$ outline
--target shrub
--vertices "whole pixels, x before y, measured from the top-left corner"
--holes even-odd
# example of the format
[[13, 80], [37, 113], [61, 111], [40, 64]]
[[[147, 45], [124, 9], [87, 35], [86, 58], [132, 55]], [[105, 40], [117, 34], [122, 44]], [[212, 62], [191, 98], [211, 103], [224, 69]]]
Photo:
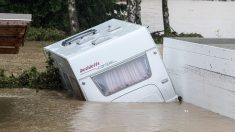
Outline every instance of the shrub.
[[20, 75], [18, 77], [12, 76], [14, 75], [8, 76], [7, 77], [4, 71], [5, 70], [0, 70], [0, 88], [22, 88], [24, 87], [42, 89], [58, 89], [56, 90], [62, 89], [62, 85], [61, 80], [58, 69], [53, 66], [53, 61], [50, 56], [49, 59], [47, 62], [48, 65], [45, 72], [38, 72], [36, 68], [34, 67], [33, 67], [30, 69], [25, 71]]
[[21, 75], [18, 76], [18, 79], [19, 87], [35, 87], [35, 83], [37, 83], [37, 79], [40, 75], [40, 74], [35, 67], [33, 67], [29, 70], [24, 71]]
[[162, 44], [163, 42], [163, 38], [166, 37], [198, 37], [202, 38], [203, 36], [201, 34], [193, 33], [182, 33], [178, 34], [177, 32], [172, 32], [165, 34], [160, 34], [160, 32], [155, 32], [151, 34], [156, 44]]
[[54, 63], [53, 58], [52, 60], [50, 56], [47, 62], [48, 66], [46, 67], [46, 71], [41, 73], [40, 74], [35, 80], [36, 80], [35, 85], [34, 87], [42, 89], [62, 89], [61, 76], [60, 78], [59, 70], [53, 66], [53, 61]]
[[[41, 27], [54, 27], [57, 29], [62, 30], [66, 32], [69, 32], [70, 27], [69, 20], [68, 5], [68, 1], [66, 0], [11, 0], [0, 0], [0, 11], [5, 12], [11, 13], [15, 13], [32, 14], [32, 20], [31, 25], [38, 28]], [[111, 18], [114, 18], [123, 19], [122, 11], [123, 12], [127, 11], [126, 10], [126, 5], [124, 4], [117, 4], [117, 0], [76, 0], [76, 3], [77, 13], [79, 21], [80, 29], [83, 30], [103, 22]]]
[[57, 41], [62, 39], [66, 37], [66, 36], [65, 32], [59, 30], [54, 28], [40, 28], [42, 27], [38, 28], [30, 27], [29, 28], [26, 35], [26, 40], [35, 41]]
[[14, 88], [18, 86], [18, 77], [17, 79], [14, 75], [8, 76], [5, 75], [5, 71], [1, 69], [0, 70], [0, 88]]

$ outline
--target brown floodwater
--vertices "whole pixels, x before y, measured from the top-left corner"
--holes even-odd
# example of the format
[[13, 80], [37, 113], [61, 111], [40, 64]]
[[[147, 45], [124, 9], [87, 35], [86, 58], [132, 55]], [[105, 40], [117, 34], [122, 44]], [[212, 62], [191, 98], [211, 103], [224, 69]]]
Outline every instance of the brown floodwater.
[[175, 102], [171, 103], [108, 103], [84, 102], [67, 98], [66, 94], [54, 91], [50, 91], [42, 90], [36, 93], [36, 91], [32, 89], [0, 89], [0, 132], [38, 132], [54, 131], [58, 132], [63, 131], [67, 132], [90, 131], [128, 131], [126, 132], [135, 131], [166, 131], [175, 132], [182, 131], [189, 132], [194, 131], [225, 132], [233, 132], [235, 129], [235, 120], [220, 115], [195, 106], [187, 103], [180, 104]]

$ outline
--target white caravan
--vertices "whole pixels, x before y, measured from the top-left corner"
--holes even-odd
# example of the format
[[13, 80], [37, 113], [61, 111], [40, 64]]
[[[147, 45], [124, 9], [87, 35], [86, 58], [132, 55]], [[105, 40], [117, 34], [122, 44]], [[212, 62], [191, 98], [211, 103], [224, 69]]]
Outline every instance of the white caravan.
[[79, 96], [88, 101], [113, 102], [167, 102], [175, 100], [178, 96], [176, 95], [170, 79], [166, 71], [158, 50], [155, 45], [155, 44], [148, 31], [145, 27], [114, 19], [113, 19], [75, 35], [45, 47], [45, 51], [50, 53], [55, 62], [55, 66], [59, 68], [62, 78], [64, 84], [68, 89], [72, 90], [75, 96]]

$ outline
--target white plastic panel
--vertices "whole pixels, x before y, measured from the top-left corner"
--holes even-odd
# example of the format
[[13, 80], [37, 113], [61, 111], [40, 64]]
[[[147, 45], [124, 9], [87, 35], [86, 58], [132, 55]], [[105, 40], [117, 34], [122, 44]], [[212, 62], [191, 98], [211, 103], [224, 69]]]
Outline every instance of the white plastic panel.
[[159, 89], [162, 94], [164, 99], [166, 102], [171, 101], [172, 101], [177, 98], [177, 96], [175, 92], [172, 84], [164, 65], [157, 49], [153, 49], [147, 52], [147, 53], [150, 65], [150, 66], [152, 73], [153, 82], [152, 83], [158, 86]]
[[[162, 102], [164, 101], [160, 92], [159, 93], [159, 89], [154, 85], [149, 85], [142, 87], [136, 90], [126, 94], [112, 101], [115, 102]], [[139, 98], [136, 98], [137, 97]]]

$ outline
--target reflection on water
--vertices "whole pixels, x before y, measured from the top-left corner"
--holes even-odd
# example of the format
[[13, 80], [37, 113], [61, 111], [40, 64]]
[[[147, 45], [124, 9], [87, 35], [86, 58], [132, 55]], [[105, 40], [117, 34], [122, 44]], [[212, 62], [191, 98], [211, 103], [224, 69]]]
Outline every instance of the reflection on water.
[[2, 98], [4, 97], [0, 98], [0, 123], [6, 121], [4, 120], [8, 120], [9, 119], [6, 117], [10, 117], [11, 116], [11, 112], [14, 107], [12, 104], [12, 102], [14, 102], [13, 98]]
[[175, 103], [106, 103], [84, 102], [76, 101], [78, 100], [67, 99], [64, 94], [52, 91], [41, 91], [37, 94], [34, 90], [24, 89], [0, 89], [0, 131], [3, 132], [20, 131], [18, 132], [35, 131], [75, 131], [73, 132], [82, 131], [156, 131], [211, 131], [235, 131], [235, 120], [207, 111], [204, 109], [185, 103], [181, 104]]

